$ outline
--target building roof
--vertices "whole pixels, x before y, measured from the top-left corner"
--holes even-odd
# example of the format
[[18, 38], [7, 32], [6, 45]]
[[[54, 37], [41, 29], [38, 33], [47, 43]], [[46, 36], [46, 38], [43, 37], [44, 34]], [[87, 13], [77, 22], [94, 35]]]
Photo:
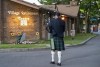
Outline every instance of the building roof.
[[[64, 14], [68, 16], [77, 17], [78, 15], [79, 10], [79, 6], [75, 6], [67, 5], [57, 5], [59, 13], [60, 13]], [[55, 11], [55, 5], [41, 5], [41, 8], [47, 9], [48, 10]]]
[[34, 3], [30, 3], [22, 0], [9, 0], [23, 5], [33, 8], [38, 9], [40, 8], [40, 7]]
[[[76, 17], [78, 16], [79, 8], [79, 6], [75, 6], [67, 5], [57, 5], [59, 13], [67, 15], [67, 16]], [[55, 11], [55, 5], [39, 5], [39, 6], [33, 3], [31, 3], [21, 0], [9, 0], [23, 5], [37, 9], [43, 8], [44, 10], [47, 9], [45, 10]]]

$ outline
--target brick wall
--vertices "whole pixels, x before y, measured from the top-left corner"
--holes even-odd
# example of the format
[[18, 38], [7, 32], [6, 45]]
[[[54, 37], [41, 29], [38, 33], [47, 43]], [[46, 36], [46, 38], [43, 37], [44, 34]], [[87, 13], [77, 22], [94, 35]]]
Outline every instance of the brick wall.
[[3, 0], [0, 0], [0, 44], [2, 42], [2, 38], [3, 30], [3, 15], [2, 17], [3, 13], [3, 9], [2, 11], [3, 7]]
[[[5, 4], [4, 13], [4, 18], [5, 16], [4, 21], [5, 19], [4, 24], [4, 41], [8, 43], [15, 43], [16, 42], [16, 38], [19, 34], [23, 32], [26, 33], [26, 40], [30, 41], [34, 41], [38, 39], [37, 34], [36, 36], [36, 32], [39, 32], [39, 19], [38, 10], [36, 9], [31, 8], [24, 5], [19, 4], [8, 0], [5, 0], [4, 6]], [[21, 24], [20, 23], [24, 21], [21, 21], [22, 18], [27, 19], [27, 26], [21, 26]]]
[[[0, 22], [0, 43], [1, 41], [1, 20]], [[1, 0], [0, 1], [0, 21], [1, 19]]]

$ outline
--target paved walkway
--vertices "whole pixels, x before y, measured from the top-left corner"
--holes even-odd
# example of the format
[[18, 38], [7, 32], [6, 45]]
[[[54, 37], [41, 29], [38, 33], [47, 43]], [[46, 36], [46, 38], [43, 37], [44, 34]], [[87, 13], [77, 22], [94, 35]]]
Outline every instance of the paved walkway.
[[[98, 36], [94, 38], [89, 41], [84, 45], [75, 47], [68, 47], [63, 53], [62, 62], [62, 66], [60, 67], [100, 67], [100, 36]], [[0, 67], [59, 67], [56, 64], [54, 65], [49, 64], [49, 63], [51, 59], [50, 52], [51, 51], [47, 49], [45, 50], [41, 50], [40, 52], [40, 50], [25, 52], [0, 52]], [[57, 63], [57, 58], [55, 59], [56, 61]]]

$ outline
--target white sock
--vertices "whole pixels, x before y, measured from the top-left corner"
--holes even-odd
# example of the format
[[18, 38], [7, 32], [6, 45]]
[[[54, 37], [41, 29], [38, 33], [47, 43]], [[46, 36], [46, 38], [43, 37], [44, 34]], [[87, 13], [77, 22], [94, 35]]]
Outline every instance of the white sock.
[[51, 51], [51, 54], [52, 62], [54, 62], [55, 52], [56, 51]]
[[61, 63], [61, 51], [58, 51], [58, 63]]

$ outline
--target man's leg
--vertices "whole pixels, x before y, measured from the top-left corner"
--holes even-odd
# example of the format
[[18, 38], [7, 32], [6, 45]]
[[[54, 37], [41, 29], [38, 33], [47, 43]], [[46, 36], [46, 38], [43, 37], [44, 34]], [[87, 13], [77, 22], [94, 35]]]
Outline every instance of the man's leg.
[[51, 64], [55, 64], [55, 51], [53, 49], [51, 52], [51, 60], [52, 58], [51, 63]]
[[61, 55], [62, 55], [60, 50], [59, 52], [58, 50], [58, 64], [57, 65], [61, 66]]

